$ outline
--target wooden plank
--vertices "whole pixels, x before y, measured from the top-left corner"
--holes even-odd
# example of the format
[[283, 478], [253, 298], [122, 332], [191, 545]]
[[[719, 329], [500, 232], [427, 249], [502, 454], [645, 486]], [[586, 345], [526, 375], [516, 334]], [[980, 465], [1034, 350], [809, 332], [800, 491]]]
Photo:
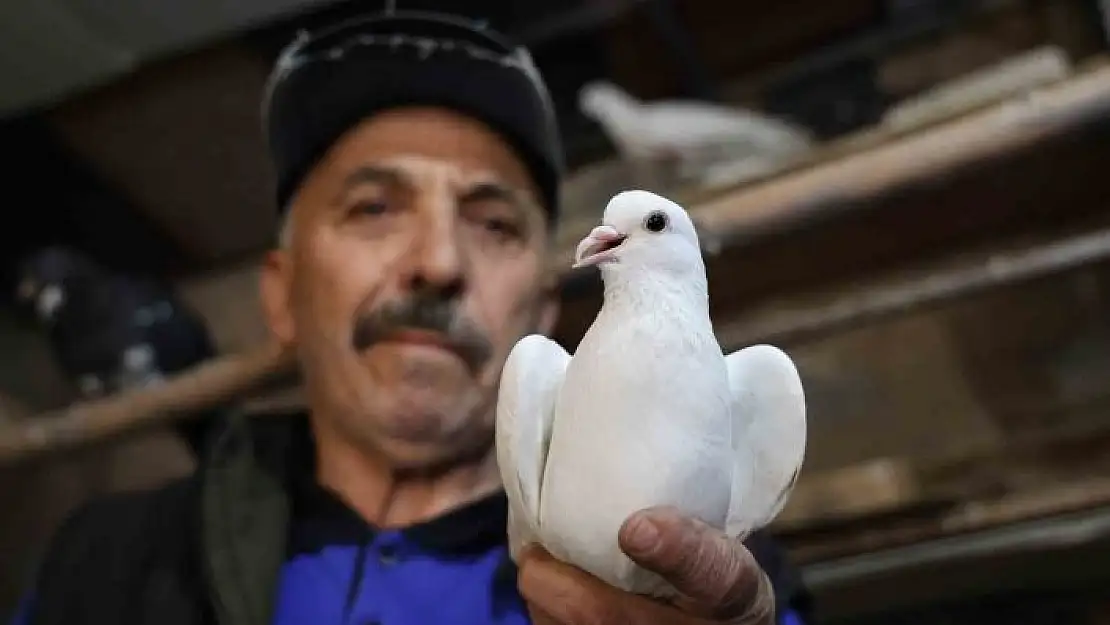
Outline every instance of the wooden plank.
[[748, 311], [731, 322], [717, 327], [721, 344], [730, 349], [759, 342], [791, 343], [877, 321], [889, 316], [966, 297], [1005, 285], [1012, 285], [1110, 260], [1110, 228], [1076, 234], [1046, 243], [952, 254], [956, 258], [897, 272], [893, 277], [883, 276], [854, 285], [848, 289], [831, 289], [821, 293], [804, 295]]
[[913, 465], [903, 458], [878, 458], [873, 460], [817, 474], [803, 472], [786, 506], [774, 522], [780, 528], [865, 516], [894, 510], [918, 504], [923, 496], [923, 487]]
[[293, 370], [293, 354], [267, 346], [251, 352], [218, 358], [201, 364], [156, 386], [95, 400], [78, 403], [62, 410], [29, 418], [18, 423], [0, 424], [0, 466], [30, 459], [122, 435], [126, 433], [186, 418], [202, 410], [229, 402], [277, 378], [288, 376]]
[[5, 393], [0, 393], [0, 424], [18, 422], [33, 413], [17, 399]]
[[779, 533], [790, 549], [792, 556], [802, 563], [813, 563], [886, 550], [963, 534], [982, 531], [1010, 524], [1092, 509], [1110, 505], [1110, 477], [1093, 477], [1026, 492], [1017, 492], [965, 502], [958, 505], [897, 517], [885, 517], [880, 520], [863, 519], [853, 527], [839, 524], [829, 529], [814, 527], [793, 531], [786, 530]]
[[[1014, 441], [987, 452], [916, 461], [901, 469], [911, 475], [917, 496], [904, 498], [903, 506], [852, 518], [837, 517], [800, 519], [796, 522], [777, 524], [773, 527], [791, 547], [795, 556], [804, 562], [819, 562], [896, 548], [908, 544], [982, 530], [1011, 523], [1110, 505], [1110, 427], [1104, 426], [1099, 430], [1061, 435], [1050, 439]], [[834, 471], [809, 476], [818, 483], [838, 473]]]
[[[1037, 594], [1048, 595], [1105, 588], [1110, 578], [1104, 563], [1110, 555], [1110, 507], [1100, 506], [1026, 521], [1011, 521], [993, 528], [804, 566], [802, 574], [815, 596], [823, 622], [850, 623], [867, 616], [870, 624], [906, 622], [892, 617], [903, 611], [946, 605], [955, 609], [953, 602], [963, 599], [1007, 596], [1027, 599]], [[983, 611], [979, 619], [955, 620], [953, 615], [937, 609], [932, 619], [908, 620], [912, 623], [983, 623]], [[1003, 623], [1068, 623], [1057, 618], [1035, 620], [1021, 617], [997, 620]], [[991, 610], [992, 623], [999, 612]]]

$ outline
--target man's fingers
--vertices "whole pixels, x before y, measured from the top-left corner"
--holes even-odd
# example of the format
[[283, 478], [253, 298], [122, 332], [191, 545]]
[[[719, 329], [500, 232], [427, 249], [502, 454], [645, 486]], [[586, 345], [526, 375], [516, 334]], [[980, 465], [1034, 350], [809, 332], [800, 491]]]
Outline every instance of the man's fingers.
[[522, 596], [532, 609], [557, 623], [571, 625], [585, 625], [608, 623], [623, 625], [625, 621], [619, 611], [620, 602], [610, 595], [616, 592], [582, 571], [556, 560], [541, 548], [531, 545], [522, 556], [519, 571], [519, 589]]
[[535, 605], [528, 605], [528, 609], [531, 625], [562, 625], [553, 617], [540, 608]]
[[683, 614], [673, 607], [657, 603], [647, 598], [623, 592], [574, 567], [556, 560], [541, 548], [532, 547], [521, 557], [519, 589], [527, 604], [535, 625], [638, 625], [648, 623], [655, 625], [686, 625], [705, 622]]
[[766, 575], [743, 545], [704, 523], [687, 517], [674, 508], [665, 507], [645, 510], [632, 515], [621, 528], [620, 543], [625, 552], [640, 565], [659, 574], [686, 596], [712, 611], [714, 616], [732, 619], [742, 623], [759, 623], [774, 612], [773, 594]]

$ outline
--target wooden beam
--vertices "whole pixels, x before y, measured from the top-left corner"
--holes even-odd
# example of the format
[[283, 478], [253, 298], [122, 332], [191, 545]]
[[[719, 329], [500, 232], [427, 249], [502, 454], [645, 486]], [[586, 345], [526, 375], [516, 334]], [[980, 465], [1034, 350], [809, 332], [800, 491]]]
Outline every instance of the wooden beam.
[[0, 424], [17, 422], [28, 416], [31, 412], [22, 402], [15, 398], [11, 397], [5, 393], [0, 393]]
[[25, 419], [18, 423], [0, 423], [0, 466], [105, 440], [144, 428], [186, 418], [206, 409], [225, 404], [243, 396], [278, 378], [290, 375], [294, 370], [294, 356], [270, 345], [250, 352], [214, 359], [176, 376], [159, 385], [100, 399], [79, 403], [61, 410]]
[[872, 460], [815, 474], [803, 471], [785, 507], [775, 521], [775, 526], [780, 529], [842, 519], [856, 518], [916, 505], [924, 496], [922, 484], [912, 463], [902, 458], [879, 458]]
[[[933, 537], [911, 544], [803, 565], [803, 577], [814, 594], [824, 620], [873, 617], [969, 597], [1024, 592], [1072, 590], [1083, 587], [1104, 588], [1110, 578], [1103, 564], [1110, 555], [1110, 506], [1093, 504], [1067, 512], [1061, 507], [1046, 508], [1045, 514], [1035, 517], [1004, 513], [1010, 503], [1001, 501], [993, 505], [979, 504], [969, 505], [964, 515], [998, 515], [998, 522], [978, 530]], [[1097, 487], [1108, 493], [1106, 484]]]
[[[1037, 440], [1014, 440], [988, 451], [903, 464], [899, 469], [912, 492], [882, 509], [873, 508], [853, 518], [835, 514], [826, 518], [784, 519], [773, 526], [801, 563], [829, 561], [1024, 521], [1110, 505], [1110, 430], [1103, 426], [1100, 430], [1062, 434]], [[821, 489], [821, 484], [837, 482], [869, 465], [865, 462], [858, 467], [811, 473], [799, 479], [810, 483], [807, 489]], [[1021, 479], [1031, 475], [1039, 476], [1035, 480]]]
[[1008, 286], [1110, 260], [1110, 227], [1046, 241], [952, 254], [951, 258], [861, 282], [846, 288], [839, 288], [779, 301], [753, 309], [718, 327], [718, 337], [723, 346], [731, 349], [760, 342], [791, 343], [825, 335], [892, 316], [941, 304], [1003, 286]]
[[1008, 493], [993, 497], [983, 497], [957, 504], [945, 502], [940, 506], [881, 517], [874, 517], [850, 523], [836, 523], [839, 527], [811, 526], [795, 532], [787, 531], [780, 533], [796, 559], [807, 563], [829, 561], [897, 548], [967, 533], [973, 533], [1011, 524], [1103, 507], [1110, 507], [1110, 478], [1096, 477], [1029, 491]]

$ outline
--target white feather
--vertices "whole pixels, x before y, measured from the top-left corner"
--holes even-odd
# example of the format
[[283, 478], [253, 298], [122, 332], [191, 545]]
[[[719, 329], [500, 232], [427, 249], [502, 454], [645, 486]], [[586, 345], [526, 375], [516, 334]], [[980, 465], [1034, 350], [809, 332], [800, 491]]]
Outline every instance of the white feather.
[[804, 457], [806, 442], [806, 414], [804, 394], [800, 377], [791, 359], [781, 350], [769, 345], [755, 345], [734, 352], [725, 358], [732, 393], [734, 422], [733, 443], [736, 454], [735, 480], [726, 533], [731, 536], [743, 536], [771, 522], [784, 506], [793, 488]]
[[496, 418], [496, 448], [498, 464], [509, 502], [509, 540], [510, 552], [515, 561], [521, 548], [536, 540], [539, 515], [540, 491], [555, 408], [555, 399], [563, 383], [564, 373], [571, 356], [556, 343], [540, 335], [530, 335], [521, 339], [510, 352], [501, 376]]

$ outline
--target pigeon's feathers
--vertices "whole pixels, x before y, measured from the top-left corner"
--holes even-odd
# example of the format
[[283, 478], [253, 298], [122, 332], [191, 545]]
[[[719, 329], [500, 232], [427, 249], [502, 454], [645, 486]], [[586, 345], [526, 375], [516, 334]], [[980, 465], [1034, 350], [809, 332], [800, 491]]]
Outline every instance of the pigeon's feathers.
[[698, 101], [670, 100], [642, 102], [613, 83], [601, 81], [586, 84], [579, 92], [579, 110], [598, 123], [623, 156], [634, 164], [657, 161], [672, 162], [681, 179], [697, 179], [707, 183], [732, 179], [738, 183], [773, 170], [781, 164], [810, 150], [815, 142], [808, 130], [774, 117], [738, 107]]
[[[179, 299], [168, 285], [154, 279], [113, 272], [79, 250], [61, 246], [50, 246], [33, 252], [21, 261], [18, 274], [17, 303], [47, 336], [56, 359], [84, 396], [96, 397], [161, 383], [167, 375], [182, 371], [215, 355], [215, 348], [202, 316]], [[217, 422], [217, 412], [213, 411], [202, 418], [180, 423], [178, 427], [195, 450], [206, 444], [208, 432]]]
[[792, 360], [781, 350], [773, 346], [760, 344], [736, 351], [725, 357], [733, 403], [733, 447], [737, 452], [737, 462], [726, 534], [733, 536], [743, 536], [771, 522], [784, 506], [797, 478], [804, 456], [806, 441], [805, 402], [801, 379]]
[[600, 266], [605, 287], [603, 307], [571, 358], [557, 343], [537, 335], [526, 336], [512, 349], [502, 374], [496, 425], [497, 458], [510, 504], [509, 541], [514, 560], [525, 543], [538, 542], [557, 558], [577, 566], [617, 588], [665, 597], [674, 592], [662, 579], [632, 562], [619, 548], [617, 534], [628, 516], [644, 508], [667, 504], [739, 538], [772, 521], [792, 488], [805, 448], [805, 409], [800, 379], [789, 357], [775, 347], [759, 345], [724, 356], [713, 332], [709, 314], [707, 286], [696, 230], [682, 207], [648, 192], [630, 191], [616, 195], [607, 206], [601, 224], [579, 244], [577, 263]]
[[541, 335], [529, 335], [520, 340], [510, 352], [502, 373], [497, 408], [496, 448], [497, 456], [509, 502], [509, 541], [512, 558], [516, 559], [520, 546], [536, 541], [539, 515], [540, 491], [554, 416], [555, 400], [561, 388], [570, 356], [560, 345]]

